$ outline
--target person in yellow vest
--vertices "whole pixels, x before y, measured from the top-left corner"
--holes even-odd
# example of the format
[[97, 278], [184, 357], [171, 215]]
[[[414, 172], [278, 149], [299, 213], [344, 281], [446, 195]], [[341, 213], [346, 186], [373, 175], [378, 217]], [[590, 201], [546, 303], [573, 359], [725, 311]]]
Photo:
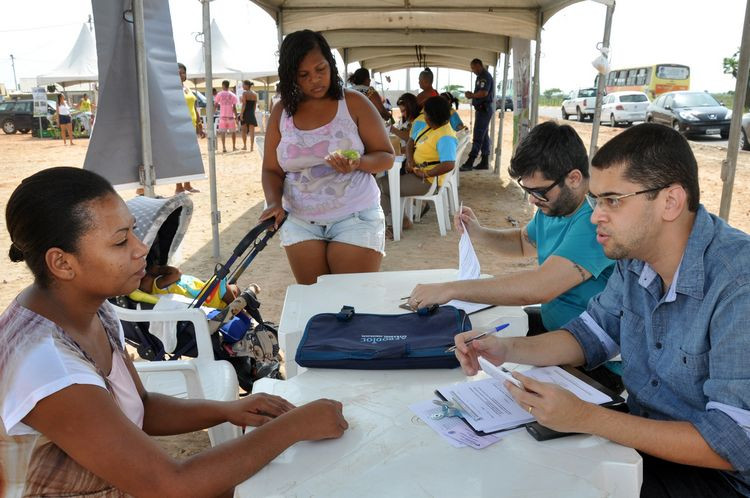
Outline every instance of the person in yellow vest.
[[[407, 173], [400, 178], [400, 197], [426, 194], [432, 188], [432, 184], [436, 182], [441, 187], [447, 175], [454, 169], [458, 144], [455, 133], [450, 124], [450, 106], [446, 100], [440, 97], [431, 97], [425, 101], [423, 112], [426, 126], [422, 128], [414, 138], [407, 143], [405, 169]], [[378, 180], [381, 191], [381, 206], [386, 216], [386, 220], [390, 220], [390, 193], [386, 176]], [[386, 236], [392, 238], [392, 227], [386, 227]], [[411, 126], [413, 130], [416, 123]]]
[[83, 125], [89, 137], [91, 134], [93, 122], [93, 110], [95, 109], [95, 105], [90, 101], [87, 94], [84, 94], [80, 102], [78, 103], [77, 108], [81, 113], [79, 119]]
[[[193, 92], [186, 86], [186, 66], [178, 62], [178, 71], [183, 87], [183, 94], [187, 108], [197, 135], [204, 139], [205, 135], [202, 125], [202, 120], [200, 119], [197, 104], [197, 98]], [[175, 194], [183, 192], [196, 193], [201, 192], [195, 188], [188, 182], [176, 183]]]

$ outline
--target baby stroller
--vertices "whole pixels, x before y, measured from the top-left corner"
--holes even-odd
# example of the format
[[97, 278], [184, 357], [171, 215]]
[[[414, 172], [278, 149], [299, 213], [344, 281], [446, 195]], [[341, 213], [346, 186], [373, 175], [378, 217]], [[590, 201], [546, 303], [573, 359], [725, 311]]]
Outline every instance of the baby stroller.
[[[262, 377], [281, 378], [279, 349], [276, 328], [272, 323], [264, 321], [259, 311], [260, 304], [257, 298], [258, 287], [253, 283], [226, 307], [216, 310], [205, 310], [215, 359], [228, 361], [234, 367], [240, 387], [249, 393], [255, 380]], [[146, 264], [166, 265], [172, 260], [183, 239], [192, 215], [193, 205], [187, 194], [181, 194], [165, 199], [157, 199], [140, 196], [126, 202], [136, 221], [135, 234], [150, 248]], [[160, 334], [161, 324], [122, 321], [126, 342], [135, 348], [141, 358], [151, 361], [163, 361], [176, 360], [183, 356], [196, 357], [197, 352], [194, 326], [189, 322], [177, 322], [176, 343], [172, 334]], [[220, 283], [234, 284], [273, 235], [273, 219], [255, 226], [237, 246], [226, 264], [218, 264], [212, 276], [190, 302], [181, 306], [200, 308], [213, 293], [218, 292]], [[137, 291], [130, 295], [114, 298], [114, 304], [127, 309], [154, 309], [159, 298]]]

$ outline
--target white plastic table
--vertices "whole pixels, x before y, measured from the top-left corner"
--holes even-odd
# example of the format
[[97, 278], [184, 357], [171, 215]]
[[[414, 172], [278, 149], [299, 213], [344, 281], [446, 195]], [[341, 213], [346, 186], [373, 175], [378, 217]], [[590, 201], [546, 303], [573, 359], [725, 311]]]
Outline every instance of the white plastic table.
[[467, 380], [459, 369], [369, 371], [310, 369], [290, 380], [282, 381], [261, 378], [252, 391], [278, 394], [299, 405], [323, 396], [342, 401], [350, 427], [340, 439], [318, 442], [302, 442], [291, 447], [258, 473], [235, 489], [235, 497], [296, 496], [354, 497], [536, 497], [637, 497], [642, 480], [642, 462], [637, 452], [595, 436], [580, 435], [538, 443], [522, 429], [484, 449], [453, 448], [410, 412], [408, 404], [433, 398], [433, 390], [439, 386]]
[[399, 241], [401, 236], [402, 220], [400, 190], [400, 171], [402, 163], [405, 161], [405, 156], [401, 155], [395, 157], [392, 167], [387, 171], [390, 196], [392, 226], [394, 241]]
[[[290, 378], [305, 370], [294, 361], [295, 354], [308, 320], [317, 313], [338, 312], [345, 305], [353, 306], [356, 312], [392, 314], [407, 313], [398, 306], [404, 302], [401, 298], [409, 295], [416, 284], [451, 281], [456, 279], [457, 269], [437, 269], [435, 270], [422, 270], [330, 275], [324, 275], [318, 278], [317, 283], [312, 285], [291, 285], [287, 289], [278, 331], [280, 347], [284, 350], [286, 357], [286, 376]], [[511, 324], [502, 334], [510, 336], [524, 336], [528, 329], [527, 316], [520, 307], [498, 306], [469, 315], [473, 328], [481, 327], [501, 318]]]

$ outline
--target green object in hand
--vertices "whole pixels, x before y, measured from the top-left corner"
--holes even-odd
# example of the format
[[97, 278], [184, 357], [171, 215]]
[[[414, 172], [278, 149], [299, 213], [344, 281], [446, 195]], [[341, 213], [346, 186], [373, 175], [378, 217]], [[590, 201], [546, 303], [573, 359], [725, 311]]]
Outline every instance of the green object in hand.
[[356, 160], [360, 158], [360, 155], [358, 151], [350, 149], [342, 150], [344, 149], [340, 149], [335, 151], [335, 153], [339, 154], [344, 157], [350, 160]]

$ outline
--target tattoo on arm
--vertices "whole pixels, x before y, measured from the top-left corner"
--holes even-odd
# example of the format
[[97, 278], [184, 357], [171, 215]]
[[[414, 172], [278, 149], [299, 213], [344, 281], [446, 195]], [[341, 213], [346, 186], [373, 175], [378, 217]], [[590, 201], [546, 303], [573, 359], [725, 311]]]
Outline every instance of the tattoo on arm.
[[524, 241], [532, 246], [536, 248], [537, 246], [536, 241], [531, 240], [529, 236], [527, 231], [525, 229], [523, 230], [522, 231], [522, 236]]
[[578, 264], [574, 263], [573, 264], [574, 268], [579, 272], [582, 282], [585, 282], [587, 279], [586, 275], [583, 269]]

